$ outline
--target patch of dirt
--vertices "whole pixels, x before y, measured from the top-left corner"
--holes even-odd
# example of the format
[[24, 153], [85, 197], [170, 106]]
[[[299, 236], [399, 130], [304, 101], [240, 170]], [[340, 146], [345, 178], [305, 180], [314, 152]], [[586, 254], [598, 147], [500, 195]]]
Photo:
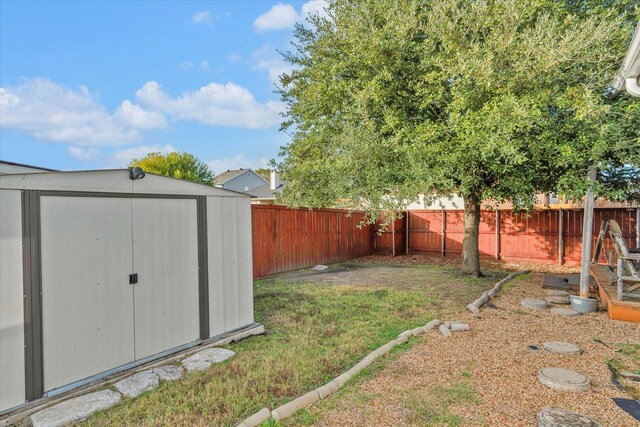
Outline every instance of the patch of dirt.
[[[387, 426], [422, 425], [507, 426], [514, 427], [535, 425], [537, 415], [543, 408], [556, 407], [568, 409], [597, 419], [605, 426], [626, 427], [638, 426], [637, 421], [616, 406], [611, 399], [615, 397], [630, 398], [628, 394], [613, 384], [607, 361], [618, 356], [619, 343], [640, 343], [640, 329], [637, 324], [610, 320], [603, 311], [572, 318], [553, 316], [548, 310], [534, 312], [520, 306], [522, 298], [546, 298], [546, 293], [542, 288], [543, 274], [535, 274], [509, 283], [493, 301], [496, 308], [483, 308], [479, 318], [467, 312], [459, 314], [458, 319], [470, 323], [471, 331], [444, 338], [436, 330], [369, 379], [351, 386], [353, 390], [342, 395], [339, 401], [327, 401], [327, 406], [316, 408], [319, 426]], [[542, 385], [537, 379], [538, 371], [545, 367], [560, 367], [577, 371], [589, 377], [592, 385], [589, 392], [576, 393], [555, 390]], [[433, 409], [434, 390], [449, 390], [462, 382], [478, 394], [478, 401], [452, 400], [445, 415]], [[542, 346], [544, 342], [556, 340], [574, 343], [584, 351], [581, 355], [560, 355], [541, 350], [527, 350], [528, 345]]]
[[[355, 263], [378, 263], [402, 265], [413, 265], [432, 264], [449, 265], [453, 267], [458, 267], [462, 265], [461, 256], [454, 254], [450, 254], [443, 256], [436, 254], [420, 253], [418, 254], [405, 254], [396, 256], [384, 255], [374, 255], [358, 258], [352, 261]], [[488, 270], [521, 271], [529, 269], [534, 272], [564, 275], [571, 273], [576, 273], [580, 271], [580, 266], [573, 266], [559, 265], [549, 262], [508, 261], [500, 260], [496, 260], [493, 258], [483, 257], [481, 260], [481, 267], [483, 271]]]

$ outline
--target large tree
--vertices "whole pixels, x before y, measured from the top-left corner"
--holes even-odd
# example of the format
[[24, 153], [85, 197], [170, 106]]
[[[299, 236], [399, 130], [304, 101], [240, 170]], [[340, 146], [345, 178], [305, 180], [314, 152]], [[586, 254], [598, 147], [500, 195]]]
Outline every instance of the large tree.
[[[525, 0], [480, 1], [476, 0], [336, 0], [330, 4], [327, 17], [313, 16], [307, 24], [296, 26], [294, 50], [283, 54], [295, 70], [281, 77], [280, 95], [287, 105], [285, 128], [293, 138], [281, 151], [283, 159], [278, 166], [287, 184], [282, 199], [291, 206], [320, 207], [330, 205], [366, 209], [372, 221], [383, 211], [397, 212], [421, 193], [429, 197], [458, 194], [464, 198], [463, 272], [481, 275], [478, 245], [480, 206], [484, 201], [513, 202], [516, 208], [532, 206], [536, 192], [556, 192], [577, 196], [587, 188], [587, 170], [591, 164], [622, 171], [629, 163], [615, 146], [638, 147], [638, 127], [620, 124], [640, 115], [640, 111], [624, 100], [614, 99], [606, 88], [616, 71], [632, 32], [631, 20], [622, 1], [602, 8], [603, 3], [583, 1]], [[628, 180], [618, 181], [618, 196], [629, 190]]]
[[210, 169], [207, 164], [191, 154], [183, 152], [175, 152], [167, 153], [153, 152], [139, 159], [133, 159], [130, 163], [130, 167], [140, 166], [144, 171], [209, 185], [215, 184], [215, 178], [213, 173]]

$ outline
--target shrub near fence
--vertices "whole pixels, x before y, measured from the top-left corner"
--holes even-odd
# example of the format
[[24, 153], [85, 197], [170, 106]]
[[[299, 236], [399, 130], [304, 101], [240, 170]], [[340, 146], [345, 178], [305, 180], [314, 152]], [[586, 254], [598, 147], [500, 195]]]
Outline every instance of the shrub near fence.
[[254, 279], [277, 273], [305, 268], [316, 265], [343, 261], [371, 254], [373, 250], [373, 229], [370, 225], [358, 227], [363, 217], [363, 213], [331, 209], [310, 210], [306, 209], [290, 209], [283, 206], [267, 205], [252, 205], [253, 267]]
[[[529, 213], [515, 212], [509, 210], [481, 212], [479, 247], [481, 255], [510, 260], [526, 260], [576, 265], [580, 263], [581, 249], [583, 210], [536, 210]], [[389, 253], [422, 252], [457, 254], [461, 253], [464, 230], [462, 210], [411, 210], [380, 235], [376, 235], [375, 249], [376, 253]], [[592, 245], [595, 245], [600, 228], [600, 224], [603, 219], [615, 219], [621, 226], [627, 245], [631, 248], [637, 247], [638, 225], [638, 211], [634, 208], [595, 208]], [[607, 236], [602, 253], [606, 254], [613, 246]]]

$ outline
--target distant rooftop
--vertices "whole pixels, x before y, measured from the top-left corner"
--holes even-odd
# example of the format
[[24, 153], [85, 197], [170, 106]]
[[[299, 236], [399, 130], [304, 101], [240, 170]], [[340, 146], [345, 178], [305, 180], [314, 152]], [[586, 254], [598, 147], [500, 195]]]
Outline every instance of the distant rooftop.
[[228, 170], [220, 174], [215, 177], [215, 183], [218, 185], [223, 184], [228, 181], [245, 172], [250, 170], [251, 169], [239, 168], [241, 169], [232, 170]]
[[262, 186], [255, 188], [245, 192], [247, 194], [253, 196], [258, 199], [271, 199], [275, 198], [276, 194], [278, 194], [282, 192], [285, 183], [281, 183], [276, 189], [271, 189], [270, 184], [266, 184]]

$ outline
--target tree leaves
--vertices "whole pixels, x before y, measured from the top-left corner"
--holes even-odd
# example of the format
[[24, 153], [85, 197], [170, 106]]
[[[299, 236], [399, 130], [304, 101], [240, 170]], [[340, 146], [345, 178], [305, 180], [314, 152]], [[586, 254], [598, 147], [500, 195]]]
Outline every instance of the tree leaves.
[[535, 192], [557, 192], [579, 199], [585, 191], [587, 169], [594, 163], [602, 170], [598, 193], [621, 199], [634, 193], [632, 183], [640, 180], [634, 165], [639, 165], [640, 111], [625, 95], [612, 99], [609, 85], [626, 50], [632, 27], [628, 4], [622, 2], [604, 7], [596, 1], [512, 0], [488, 1], [458, 0], [419, 1], [337, 0], [331, 4], [327, 19], [317, 18], [312, 27], [297, 26], [294, 51], [283, 56], [296, 70], [282, 78], [280, 94], [288, 106], [284, 128], [292, 131], [292, 142], [282, 149], [283, 160], [278, 166], [288, 184], [282, 199], [292, 206], [366, 208], [373, 217], [382, 210], [398, 210], [421, 194], [431, 197], [441, 194], [477, 195], [481, 200], [510, 201], [517, 207], [531, 207]]

